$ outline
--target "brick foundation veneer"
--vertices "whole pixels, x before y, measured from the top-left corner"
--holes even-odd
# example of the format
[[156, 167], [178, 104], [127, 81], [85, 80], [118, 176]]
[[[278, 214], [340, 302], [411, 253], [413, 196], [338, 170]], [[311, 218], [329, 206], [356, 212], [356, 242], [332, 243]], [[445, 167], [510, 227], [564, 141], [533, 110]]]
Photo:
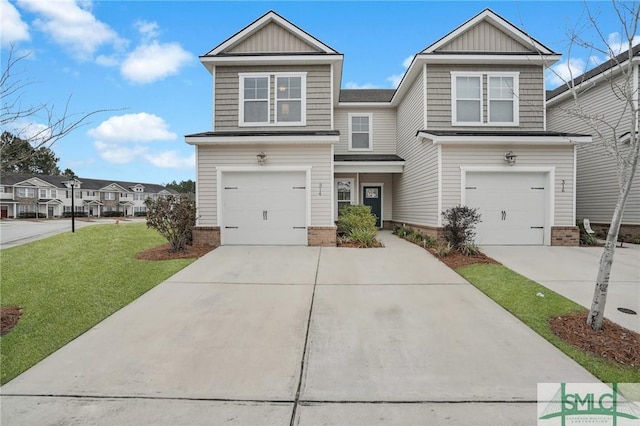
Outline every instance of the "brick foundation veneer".
[[551, 246], [579, 246], [579, 236], [580, 238], [579, 229], [577, 226], [567, 226], [565, 227], [557, 226], [551, 228]]
[[439, 243], [444, 243], [445, 241], [443, 234], [443, 227], [436, 227], [417, 225], [412, 224], [408, 223], [396, 222], [391, 222], [393, 226], [402, 226], [408, 228], [425, 236], [427, 236], [433, 239]]
[[203, 246], [220, 247], [220, 228], [217, 226], [197, 226], [192, 229], [193, 235], [193, 246]]
[[336, 247], [336, 234], [337, 228], [333, 226], [322, 227], [314, 226], [310, 226], [308, 229], [308, 246]]

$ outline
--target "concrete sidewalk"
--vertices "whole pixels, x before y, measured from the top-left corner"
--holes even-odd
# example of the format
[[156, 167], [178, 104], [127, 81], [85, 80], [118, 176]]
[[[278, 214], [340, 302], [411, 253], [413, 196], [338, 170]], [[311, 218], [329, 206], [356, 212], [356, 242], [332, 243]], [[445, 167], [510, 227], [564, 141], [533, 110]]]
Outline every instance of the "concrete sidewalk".
[[[516, 272], [578, 303], [587, 308], [591, 306], [600, 259], [603, 251], [603, 247], [561, 247], [539, 246], [483, 246], [482, 251]], [[605, 309], [605, 317], [629, 329], [640, 333], [640, 246], [626, 243], [623, 248], [616, 248]], [[639, 315], [631, 315], [620, 312], [617, 307], [632, 309]]]
[[357, 249], [294, 247], [223, 247], [213, 251], [118, 312], [0, 389], [3, 424], [271, 424], [282, 425], [341, 424], [393, 425], [404, 424], [535, 424], [537, 382], [593, 382], [595, 378], [424, 250], [384, 232], [385, 249]]

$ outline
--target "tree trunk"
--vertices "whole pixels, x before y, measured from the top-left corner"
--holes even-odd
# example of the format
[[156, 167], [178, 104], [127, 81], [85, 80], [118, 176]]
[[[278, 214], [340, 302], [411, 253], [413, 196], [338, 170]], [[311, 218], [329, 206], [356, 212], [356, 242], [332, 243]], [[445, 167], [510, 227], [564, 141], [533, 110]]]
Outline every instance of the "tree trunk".
[[602, 325], [611, 270], [613, 262], [615, 249], [624, 210], [632, 184], [635, 170], [633, 170], [630, 177], [620, 189], [618, 200], [615, 207], [610, 227], [608, 232], [604, 249], [600, 262], [594, 294], [590, 311], [587, 318], [587, 324], [591, 326], [593, 330], [600, 330]]

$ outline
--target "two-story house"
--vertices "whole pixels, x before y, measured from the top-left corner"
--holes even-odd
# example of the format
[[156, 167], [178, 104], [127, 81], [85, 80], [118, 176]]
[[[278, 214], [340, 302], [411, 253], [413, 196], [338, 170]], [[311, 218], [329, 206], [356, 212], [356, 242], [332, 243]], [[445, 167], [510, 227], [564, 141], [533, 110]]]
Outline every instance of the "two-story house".
[[145, 199], [176, 193], [161, 185], [132, 182], [114, 181], [84, 178], [71, 179], [67, 177], [32, 174], [8, 173], [0, 174], [0, 212], [2, 218], [17, 218], [38, 215], [43, 218], [51, 218], [69, 215], [72, 207], [78, 216], [100, 217], [109, 213], [121, 216], [143, 215], [146, 211]]
[[545, 70], [561, 56], [487, 9], [415, 55], [397, 90], [340, 90], [343, 55], [272, 11], [267, 13], [199, 58], [213, 78], [213, 130], [184, 137], [186, 142], [196, 147], [197, 203], [200, 216], [193, 235], [197, 242], [214, 245], [229, 244], [336, 245], [336, 219], [342, 204], [370, 204], [381, 228], [403, 223], [438, 239], [442, 237], [442, 210], [462, 204], [478, 208], [483, 217], [475, 238], [479, 244], [578, 244], [578, 230], [575, 226], [575, 145], [592, 141], [590, 136], [546, 130]]

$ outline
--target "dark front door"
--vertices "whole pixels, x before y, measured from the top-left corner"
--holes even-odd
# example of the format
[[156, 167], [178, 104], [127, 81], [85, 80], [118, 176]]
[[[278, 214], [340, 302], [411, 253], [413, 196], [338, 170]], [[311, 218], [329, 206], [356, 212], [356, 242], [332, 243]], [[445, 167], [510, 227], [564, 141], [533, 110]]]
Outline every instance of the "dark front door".
[[379, 229], [382, 227], [382, 186], [363, 186], [363, 204], [371, 207], [371, 211], [376, 217], [376, 225]]

